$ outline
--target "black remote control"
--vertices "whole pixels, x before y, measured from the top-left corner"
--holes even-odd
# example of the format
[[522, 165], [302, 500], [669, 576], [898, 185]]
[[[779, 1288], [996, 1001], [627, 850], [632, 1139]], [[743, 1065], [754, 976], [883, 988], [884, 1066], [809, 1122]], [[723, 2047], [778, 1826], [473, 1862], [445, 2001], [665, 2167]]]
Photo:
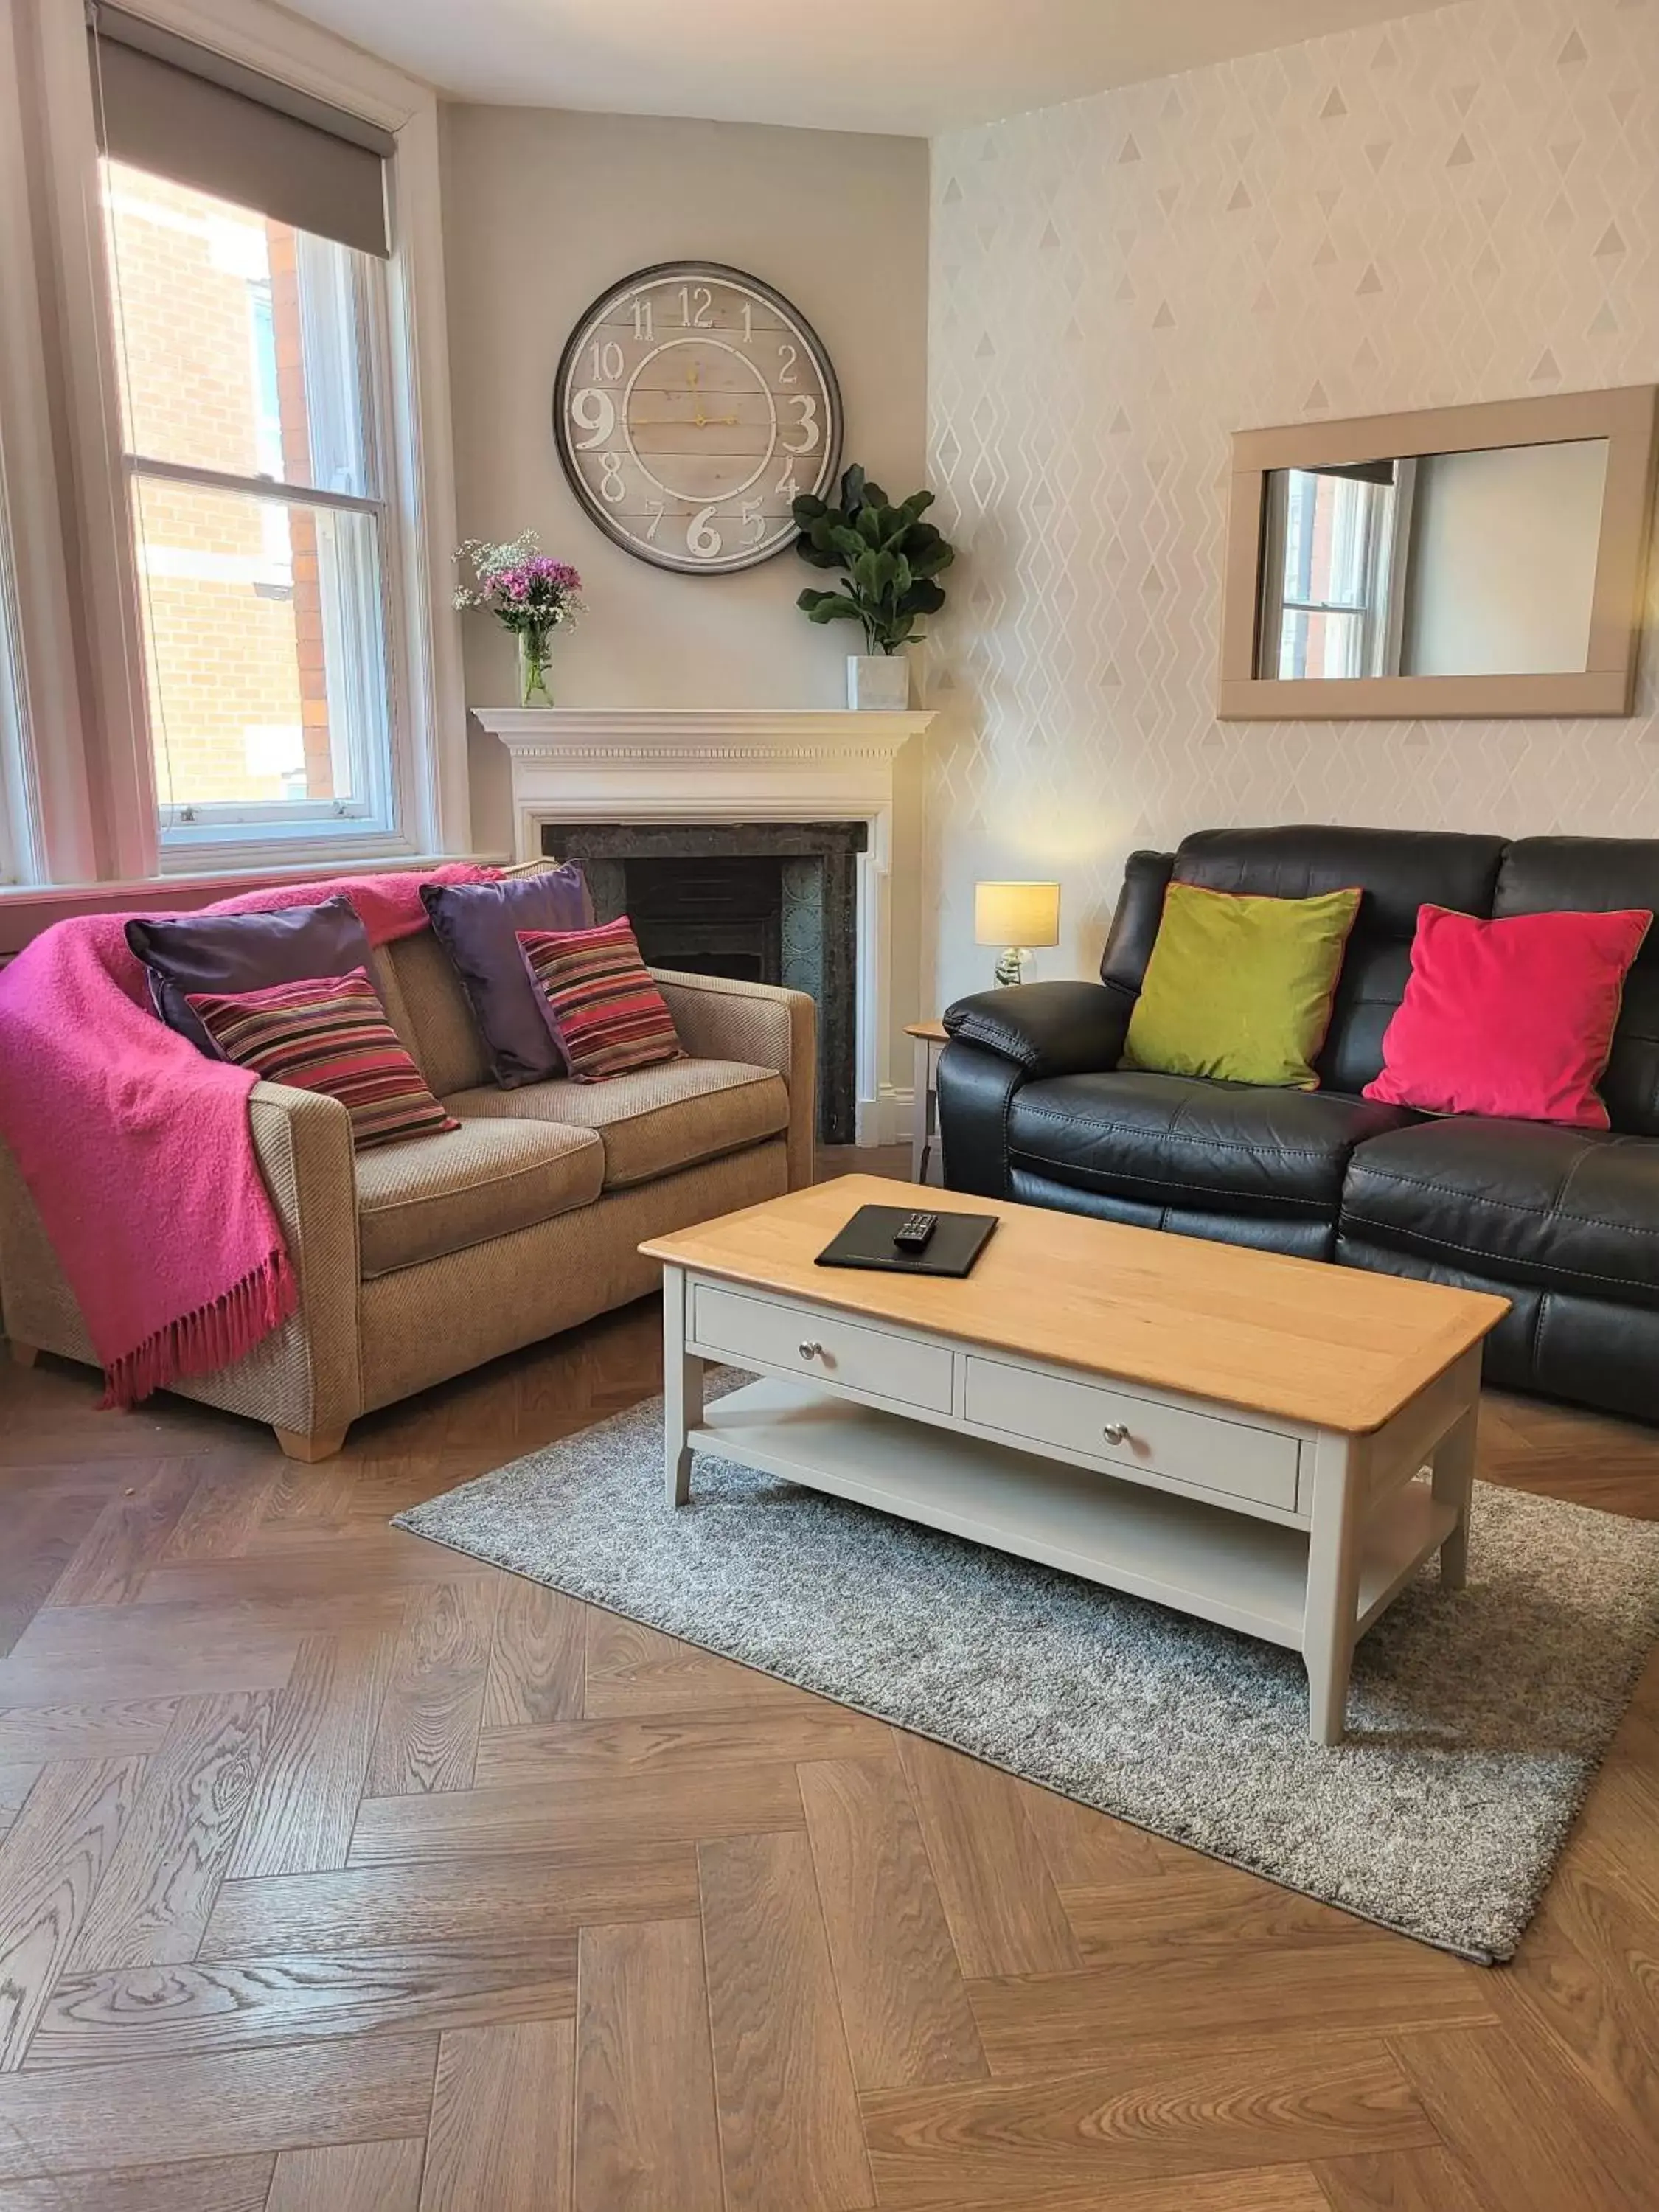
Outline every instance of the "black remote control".
[[925, 1249], [937, 1226], [938, 1216], [933, 1212], [915, 1212], [908, 1215], [893, 1233], [893, 1243], [897, 1249], [908, 1255], [919, 1254]]

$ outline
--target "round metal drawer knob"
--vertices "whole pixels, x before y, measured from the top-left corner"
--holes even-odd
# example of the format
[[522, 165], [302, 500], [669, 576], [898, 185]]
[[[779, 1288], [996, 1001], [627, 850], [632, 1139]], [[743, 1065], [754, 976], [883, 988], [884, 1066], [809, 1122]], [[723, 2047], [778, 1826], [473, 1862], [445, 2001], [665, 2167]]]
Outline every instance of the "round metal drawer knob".
[[809, 1360], [822, 1356], [823, 1347], [818, 1342], [803, 1340], [798, 1346], [799, 1356], [804, 1359]]
[[1127, 1442], [1129, 1434], [1126, 1425], [1120, 1423], [1112, 1423], [1105, 1425], [1103, 1431], [1103, 1438], [1109, 1446], [1120, 1447]]

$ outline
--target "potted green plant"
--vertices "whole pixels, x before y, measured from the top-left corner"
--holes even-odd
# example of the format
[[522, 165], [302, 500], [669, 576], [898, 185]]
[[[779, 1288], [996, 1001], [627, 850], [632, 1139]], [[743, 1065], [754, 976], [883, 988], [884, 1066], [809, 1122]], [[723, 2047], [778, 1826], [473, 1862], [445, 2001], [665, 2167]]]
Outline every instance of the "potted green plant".
[[812, 495], [795, 499], [792, 513], [801, 533], [795, 547], [800, 557], [816, 568], [842, 570], [845, 580], [837, 589], [803, 589], [796, 603], [816, 624], [848, 619], [862, 625], [868, 651], [848, 659], [848, 704], [854, 708], [901, 710], [908, 706], [908, 663], [902, 648], [917, 635], [920, 619], [939, 611], [947, 594], [934, 579], [954, 561], [954, 550], [934, 526], [921, 519], [934, 495], [921, 489], [896, 505], [854, 465], [842, 477], [836, 505]]

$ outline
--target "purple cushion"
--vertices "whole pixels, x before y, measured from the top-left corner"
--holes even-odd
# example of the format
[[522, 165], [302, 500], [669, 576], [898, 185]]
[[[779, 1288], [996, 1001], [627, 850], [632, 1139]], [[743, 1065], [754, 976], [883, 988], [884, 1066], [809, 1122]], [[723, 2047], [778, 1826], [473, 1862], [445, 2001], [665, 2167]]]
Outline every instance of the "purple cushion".
[[195, 915], [130, 921], [125, 929], [129, 947], [146, 969], [152, 1006], [161, 1020], [212, 1059], [224, 1058], [186, 1000], [190, 994], [236, 994], [289, 982], [343, 975], [369, 965], [371, 955], [367, 933], [349, 897], [340, 893], [314, 906], [234, 915]]
[[565, 1057], [545, 1018], [540, 994], [531, 981], [519, 950], [518, 933], [575, 930], [592, 925], [592, 908], [585, 879], [578, 865], [569, 863], [539, 874], [477, 884], [422, 884], [421, 893], [433, 930], [455, 969], [489, 1054], [495, 1081], [506, 1090], [566, 1074]]

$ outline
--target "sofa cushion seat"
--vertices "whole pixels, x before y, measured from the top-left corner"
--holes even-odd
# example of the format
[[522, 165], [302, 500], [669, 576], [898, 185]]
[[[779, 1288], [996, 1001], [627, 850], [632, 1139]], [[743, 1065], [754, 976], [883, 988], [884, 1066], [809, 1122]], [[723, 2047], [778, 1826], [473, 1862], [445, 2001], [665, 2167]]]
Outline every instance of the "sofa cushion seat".
[[1342, 1201], [1342, 1229], [1371, 1245], [1412, 1254], [1504, 1282], [1567, 1289], [1619, 1302], [1659, 1308], [1659, 1146], [1650, 1139], [1522, 1121], [1456, 1117], [1427, 1122], [1364, 1145], [1352, 1160]]
[[365, 1281], [536, 1224], [594, 1201], [601, 1193], [604, 1148], [592, 1133], [531, 1119], [469, 1121], [447, 1133], [391, 1145], [356, 1154], [361, 1275]]
[[1336, 1093], [1234, 1085], [1206, 1079], [1121, 1069], [1050, 1079], [1024, 1085], [1012, 1098], [1008, 1123], [1009, 1157], [1015, 1169], [1036, 1170], [1065, 1184], [1168, 1206], [1242, 1212], [1335, 1216], [1347, 1163], [1356, 1146], [1369, 1137], [1400, 1128], [1415, 1118], [1403, 1109]]
[[740, 1062], [687, 1057], [594, 1084], [558, 1079], [505, 1092], [487, 1085], [452, 1093], [443, 1103], [463, 1123], [481, 1124], [504, 1115], [594, 1132], [603, 1148], [605, 1188], [613, 1189], [643, 1182], [777, 1135], [788, 1125], [789, 1103], [787, 1088], [775, 1071]]

